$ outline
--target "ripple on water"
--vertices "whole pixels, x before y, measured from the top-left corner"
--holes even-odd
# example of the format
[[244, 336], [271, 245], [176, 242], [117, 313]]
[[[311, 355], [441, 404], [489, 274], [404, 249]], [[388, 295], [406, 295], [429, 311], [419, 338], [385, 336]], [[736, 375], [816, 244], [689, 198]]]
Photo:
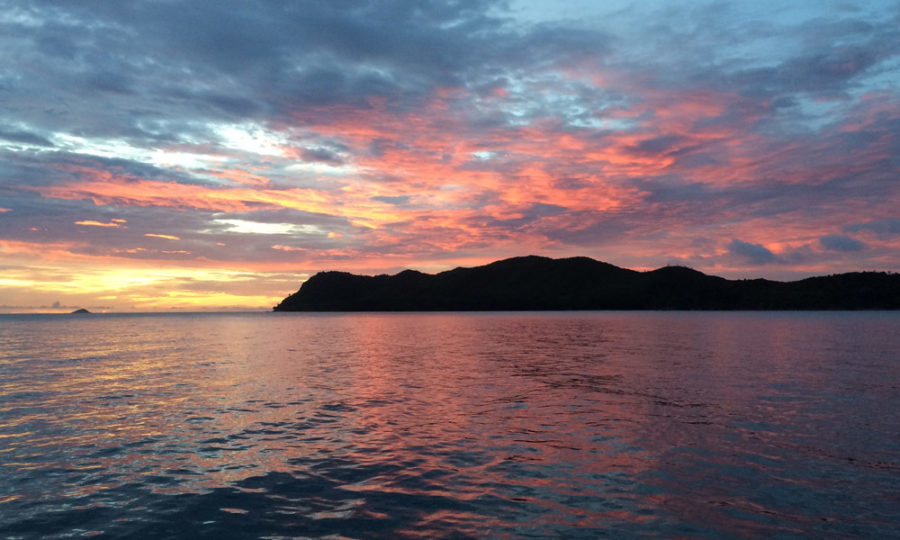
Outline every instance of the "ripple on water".
[[779, 536], [890, 536], [896, 533], [900, 445], [892, 435], [900, 431], [897, 315], [635, 314], [577, 314], [419, 314], [306, 316], [110, 317], [96, 319], [5, 321], [0, 333], [0, 535], [56, 538], [98, 534], [113, 537], [416, 537]]

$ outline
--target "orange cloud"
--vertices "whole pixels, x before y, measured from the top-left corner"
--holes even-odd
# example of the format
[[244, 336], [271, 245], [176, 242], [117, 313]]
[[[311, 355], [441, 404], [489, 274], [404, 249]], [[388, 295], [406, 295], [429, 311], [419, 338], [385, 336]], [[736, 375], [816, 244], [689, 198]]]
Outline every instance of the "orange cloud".
[[282, 190], [239, 188], [224, 188], [148, 180], [129, 181], [116, 178], [105, 178], [61, 185], [31, 188], [45, 197], [74, 200], [89, 199], [98, 205], [133, 206], [150, 206], [198, 209], [228, 212], [240, 212], [267, 208], [272, 209], [282, 207], [314, 212], [326, 210], [330, 198], [320, 191], [306, 188], [294, 188]]
[[[492, 155], [479, 162], [476, 156], [485, 151], [485, 145], [466, 132], [465, 128], [437, 101], [425, 113], [400, 116], [375, 109], [350, 115], [338, 107], [326, 118], [305, 118], [317, 132], [337, 137], [355, 147], [365, 149], [371, 140], [402, 140], [404, 144], [388, 145], [375, 155], [359, 152], [355, 163], [360, 169], [368, 172], [373, 181], [362, 178], [344, 188], [345, 194], [367, 194], [371, 196], [410, 196], [410, 205], [431, 211], [470, 208], [482, 211], [505, 211], [514, 213], [524, 205], [535, 203], [555, 204], [571, 209], [598, 210], [632, 204], [641, 197], [639, 191], [608, 180], [616, 176], [651, 173], [668, 166], [671, 161], [646, 156], [628, 155], [622, 145], [634, 141], [619, 137], [616, 144], [573, 131], [562, 131], [552, 126], [533, 126], [499, 129], [483, 135], [483, 140], [490, 140], [496, 159]], [[560, 178], [573, 176], [572, 168], [590, 171], [577, 194], [560, 183]], [[477, 206], [486, 193], [491, 193], [498, 203], [488, 208]], [[408, 217], [416, 214], [410, 210], [397, 210]]]
[[[839, 154], [820, 163], [793, 163], [793, 156], [827, 151], [829, 142], [796, 141], [777, 145], [769, 134], [754, 134], [746, 126], [762, 114], [738, 95], [710, 91], [644, 90], [633, 103], [594, 112], [595, 119], [611, 128], [577, 127], [555, 118], [526, 118], [522, 124], [472, 128], [453, 105], [462, 90], [449, 88], [436, 92], [426, 108], [400, 114], [376, 99], [365, 111], [349, 107], [305, 108], [290, 122], [271, 127], [291, 133], [301, 129], [307, 139], [331, 138], [340, 143], [342, 164], [326, 170], [293, 168], [290, 158], [303, 159], [303, 147], [286, 147], [283, 155], [248, 166], [224, 155], [225, 168], [180, 170], [182, 174], [218, 178], [207, 185], [160, 181], [78, 165], [59, 165], [74, 179], [66, 184], [29, 188], [45, 196], [122, 207], [160, 207], [230, 213], [288, 209], [341, 218], [357, 228], [327, 233], [327, 246], [286, 241], [258, 251], [277, 261], [228, 262], [243, 268], [295, 268], [382, 269], [403, 266], [479, 263], [527, 252], [561, 255], [590, 254], [601, 257], [604, 248], [613, 263], [660, 261], [661, 253], [678, 258], [722, 255], [722, 245], [693, 248], [691, 243], [713, 235], [704, 220], [714, 211], [718, 223], [728, 223], [727, 236], [788, 251], [816, 242], [826, 224], [837, 230], [847, 222], [846, 212], [810, 222], [808, 216], [779, 211], [777, 221], [763, 211], [766, 199], [735, 204], [721, 188], [766, 186], [776, 177], [779, 183], [818, 185], [832, 179], [863, 174], [873, 159], [889, 155], [889, 140], [871, 144], [872, 158], [857, 162]], [[653, 183], [672, 186], [673, 198], [655, 197]], [[201, 258], [215, 258], [207, 250], [191, 248], [199, 255], [189, 264], [202, 266]], [[112, 228], [125, 220], [77, 223]], [[696, 211], [703, 197], [710, 197], [710, 213]], [[145, 237], [178, 240], [178, 236], [147, 232]], [[105, 251], [103, 256], [136, 254], [133, 250]], [[621, 232], [605, 234], [601, 229], [607, 221]], [[306, 187], [290, 187], [295, 172]], [[142, 255], [189, 253], [151, 250]], [[241, 248], [235, 244], [235, 250], [220, 257], [229, 261]], [[759, 220], [747, 217], [758, 204]], [[871, 201], [858, 200], [846, 204], [866, 205]], [[688, 183], [697, 191], [678, 190]], [[594, 230], [603, 239], [593, 243]]]

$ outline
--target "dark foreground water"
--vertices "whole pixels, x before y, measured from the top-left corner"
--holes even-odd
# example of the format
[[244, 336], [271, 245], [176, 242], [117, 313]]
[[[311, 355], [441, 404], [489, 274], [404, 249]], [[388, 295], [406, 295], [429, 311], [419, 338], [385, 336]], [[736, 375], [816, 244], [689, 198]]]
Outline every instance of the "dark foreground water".
[[541, 314], [295, 314], [124, 316], [0, 316], [0, 538], [137, 537], [231, 538], [342, 537], [683, 537], [900, 537], [900, 313], [547, 313]]

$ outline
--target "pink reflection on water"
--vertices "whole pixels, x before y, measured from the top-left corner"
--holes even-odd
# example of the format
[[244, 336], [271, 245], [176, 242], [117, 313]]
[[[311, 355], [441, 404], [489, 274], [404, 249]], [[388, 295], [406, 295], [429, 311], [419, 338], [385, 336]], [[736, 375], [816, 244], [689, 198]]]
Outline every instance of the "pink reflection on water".
[[[390, 314], [111, 318], [105, 322], [60, 323], [9, 345], [0, 428], [5, 447], [2, 468], [24, 488], [0, 504], [62, 497], [88, 502], [133, 484], [158, 495], [189, 495], [231, 490], [260, 506], [320, 520], [359, 518], [383, 523], [404, 516], [396, 531], [495, 531], [497, 537], [522, 528], [545, 531], [636, 526], [660, 530], [752, 536], [801, 531], [851, 519], [829, 501], [848, 486], [858, 493], [875, 490], [896, 463], [896, 455], [882, 435], [900, 427], [900, 420], [884, 404], [895, 403], [899, 366], [883, 353], [896, 319], [830, 319], [824, 314]], [[225, 513], [248, 511], [233, 501], [217, 506]], [[45, 341], [39, 357], [34, 344]]]

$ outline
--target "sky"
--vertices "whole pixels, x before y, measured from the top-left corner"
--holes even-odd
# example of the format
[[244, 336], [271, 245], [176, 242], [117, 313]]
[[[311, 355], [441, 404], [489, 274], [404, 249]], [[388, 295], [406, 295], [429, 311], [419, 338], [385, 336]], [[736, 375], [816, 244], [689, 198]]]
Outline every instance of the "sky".
[[433, 272], [521, 255], [586, 256], [639, 271], [679, 264], [729, 278], [793, 279], [856, 270], [900, 271], [900, 2], [872, 0], [713, 1], [261, 0], [0, 1], [0, 312], [269, 309], [315, 272], [332, 269], [375, 275], [409, 268]]

